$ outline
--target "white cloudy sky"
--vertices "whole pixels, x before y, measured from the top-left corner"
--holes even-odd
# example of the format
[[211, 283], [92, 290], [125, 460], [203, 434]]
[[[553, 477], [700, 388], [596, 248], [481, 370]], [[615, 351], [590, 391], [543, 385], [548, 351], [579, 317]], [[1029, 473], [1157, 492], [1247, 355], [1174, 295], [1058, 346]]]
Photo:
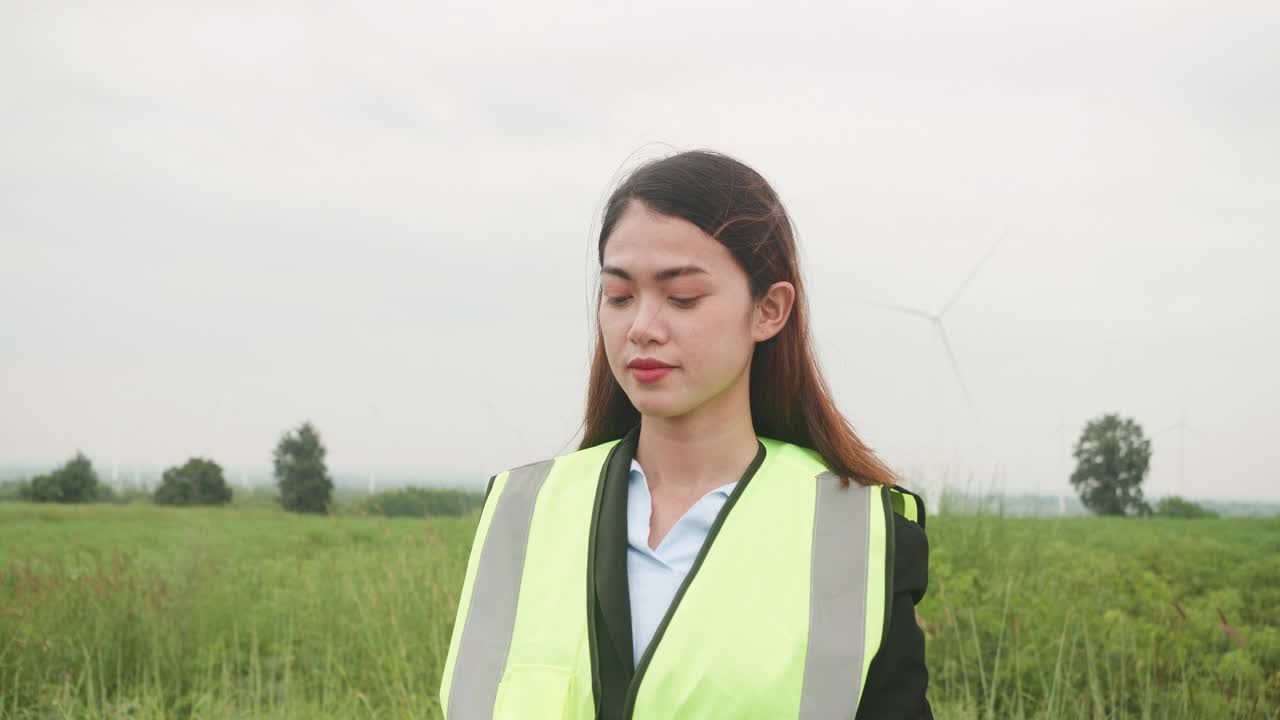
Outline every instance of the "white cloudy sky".
[[[47, 2], [3, 0], [0, 12], [0, 462], [56, 463], [80, 447], [102, 462], [169, 464], [206, 454], [231, 467], [266, 467], [279, 432], [308, 418], [319, 425], [337, 472], [408, 472], [475, 477], [572, 449], [583, 407], [598, 212], [616, 174], [639, 159], [700, 146], [732, 153], [774, 182], [798, 225], [822, 360], [843, 409], [867, 441], [920, 486], [950, 480], [1059, 492], [1067, 488], [1069, 445], [1087, 419], [1111, 411], [1136, 418], [1156, 439], [1148, 493], [1280, 498], [1271, 445], [1280, 431], [1280, 289], [1280, 11], [1273, 2], [902, 2], [781, 5], [766, 13], [740, 3], [555, 6], [544, 3]], [[937, 310], [1006, 229], [1009, 234], [944, 319], [977, 411], [971, 416], [929, 323], [856, 302], [857, 296]]]

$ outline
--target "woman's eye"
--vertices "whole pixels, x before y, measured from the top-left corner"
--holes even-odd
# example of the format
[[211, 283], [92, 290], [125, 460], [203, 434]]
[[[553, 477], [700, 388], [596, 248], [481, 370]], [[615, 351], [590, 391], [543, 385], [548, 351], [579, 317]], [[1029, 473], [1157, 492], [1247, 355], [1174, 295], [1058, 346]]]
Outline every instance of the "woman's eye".
[[[671, 297], [670, 299], [677, 307], [684, 308], [690, 308], [701, 298], [697, 297], [682, 298], [676, 297]], [[606, 302], [611, 305], [620, 307], [625, 304], [632, 297], [631, 296], [606, 296]]]

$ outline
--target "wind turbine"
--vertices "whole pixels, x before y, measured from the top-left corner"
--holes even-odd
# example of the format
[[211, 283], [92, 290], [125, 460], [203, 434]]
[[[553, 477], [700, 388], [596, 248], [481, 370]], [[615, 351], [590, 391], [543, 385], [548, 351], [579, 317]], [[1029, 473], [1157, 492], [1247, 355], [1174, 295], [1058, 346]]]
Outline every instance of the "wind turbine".
[[957, 301], [983, 265], [988, 260], [1008, 234], [1007, 228], [988, 251], [976, 264], [960, 284], [947, 302], [943, 304], [939, 310], [932, 312], [914, 307], [882, 302], [859, 296], [853, 296], [854, 300], [893, 311], [906, 314], [927, 320], [937, 332], [945, 350], [947, 357], [956, 379], [959, 384], [971, 414], [976, 414], [972, 396], [965, 382], [957, 360], [946, 333], [943, 323], [944, 316]]
[[1177, 430], [1179, 437], [1179, 495], [1185, 497], [1185, 453], [1186, 435], [1188, 431], [1198, 435], [1198, 431], [1186, 422], [1185, 408], [1180, 413], [1179, 420], [1154, 434], [1153, 439], [1171, 430]]
[[[375, 437], [372, 445], [375, 449], [380, 446], [382, 439], [382, 431], [381, 414], [376, 405], [370, 404], [369, 408], [373, 416]], [[372, 496], [376, 493], [377, 473], [377, 458], [375, 457], [370, 469], [370, 473], [368, 481], [368, 495]]]
[[[855, 301], [927, 320], [937, 333], [941, 341], [951, 368], [963, 394], [971, 417], [977, 418], [974, 402], [946, 333], [943, 323], [944, 316], [959, 299], [982, 267], [1008, 235], [1010, 229], [1006, 228], [1000, 236], [974, 266], [945, 303], [935, 313], [915, 307], [883, 302], [856, 295], [851, 298]], [[941, 429], [936, 410], [936, 393], [932, 391], [934, 374], [930, 373], [930, 411], [934, 424], [934, 447], [940, 448]]]
[[[1066, 471], [1067, 465], [1067, 458], [1070, 452], [1065, 439], [1065, 424], [1061, 402], [1058, 404], [1058, 445], [1057, 450], [1054, 454], [1059, 457], [1058, 467], [1059, 473], [1058, 481], [1062, 482], [1062, 478], [1067, 478], [1069, 483], [1069, 477]], [[1065, 515], [1066, 495], [1059, 486], [1058, 509], [1059, 516]]]
[[[120, 490], [118, 467], [119, 450], [118, 429], [116, 423], [113, 423], [111, 433], [111, 485], [114, 490]], [[118, 421], [118, 412], [117, 414], [117, 423]]]
[[111, 485], [113, 489], [118, 490], [123, 489], [120, 483], [119, 473], [120, 441], [120, 426], [122, 415], [121, 409], [124, 405], [123, 398], [124, 393], [116, 386], [114, 394], [115, 406], [111, 426]]

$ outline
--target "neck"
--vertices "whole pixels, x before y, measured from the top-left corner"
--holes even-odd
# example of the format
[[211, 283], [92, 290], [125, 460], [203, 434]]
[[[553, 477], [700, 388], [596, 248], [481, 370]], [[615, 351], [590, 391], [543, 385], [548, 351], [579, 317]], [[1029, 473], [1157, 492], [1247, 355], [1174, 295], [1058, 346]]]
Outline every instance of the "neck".
[[743, 381], [720, 397], [707, 403], [696, 411], [677, 417], [642, 416], [641, 425], [635, 457], [644, 470], [651, 492], [677, 496], [699, 497], [715, 487], [739, 480], [757, 454], [758, 443], [751, 417], [748, 384]]

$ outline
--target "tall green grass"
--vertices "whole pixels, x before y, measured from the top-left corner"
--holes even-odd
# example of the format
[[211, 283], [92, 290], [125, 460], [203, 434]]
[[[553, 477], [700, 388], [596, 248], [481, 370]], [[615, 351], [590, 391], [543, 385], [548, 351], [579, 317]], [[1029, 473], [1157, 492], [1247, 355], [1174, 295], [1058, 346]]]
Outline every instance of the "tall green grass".
[[[476, 518], [299, 517], [254, 504], [218, 509], [173, 509], [145, 505], [61, 507], [0, 503], [0, 718], [214, 718], [439, 717], [436, 694]], [[942, 516], [930, 519], [931, 567], [930, 590], [917, 612], [927, 637], [931, 700], [938, 718], [1278, 718], [1280, 705], [1280, 520], [1230, 519], [1180, 521]]]
[[1090, 718], [1215, 719], [1280, 717], [1280, 519], [1223, 519], [1021, 518], [944, 515], [929, 521], [931, 588], [916, 612], [926, 634], [932, 703], [939, 718]]
[[301, 517], [268, 510], [71, 507], [0, 505], [0, 717], [86, 717], [437, 717], [436, 691], [456, 605], [455, 590], [464, 571], [475, 519], [419, 520]]

